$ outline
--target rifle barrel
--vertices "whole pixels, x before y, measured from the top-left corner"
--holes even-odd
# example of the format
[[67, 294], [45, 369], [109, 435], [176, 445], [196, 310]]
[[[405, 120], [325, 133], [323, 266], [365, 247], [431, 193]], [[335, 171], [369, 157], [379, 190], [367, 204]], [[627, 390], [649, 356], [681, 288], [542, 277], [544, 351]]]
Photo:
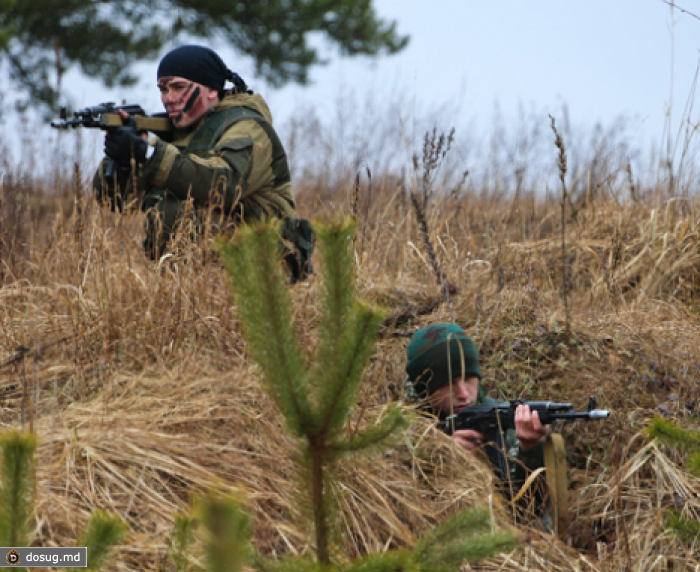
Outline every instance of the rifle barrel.
[[589, 420], [594, 419], [602, 419], [609, 418], [612, 414], [606, 410], [590, 410], [592, 411], [582, 412], [552, 413], [548, 415], [551, 420], [564, 420], [585, 419]]
[[569, 403], [543, 402], [545, 401], [516, 401], [512, 403], [519, 404], [525, 404], [529, 405], [531, 409], [535, 409], [551, 411], [571, 411], [573, 408], [573, 404]]

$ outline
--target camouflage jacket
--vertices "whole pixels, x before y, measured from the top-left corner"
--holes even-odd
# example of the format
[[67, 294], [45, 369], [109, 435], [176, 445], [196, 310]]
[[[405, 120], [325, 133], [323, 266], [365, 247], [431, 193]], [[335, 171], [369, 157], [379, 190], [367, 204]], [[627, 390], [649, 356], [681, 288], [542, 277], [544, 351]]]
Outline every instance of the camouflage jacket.
[[[505, 436], [509, 475], [515, 490], [517, 491], [527, 478], [532, 471], [544, 466], [544, 440], [532, 449], [526, 450], [522, 450], [518, 439], [517, 438], [515, 429], [506, 430]], [[480, 382], [477, 397], [475, 405], [492, 405], [498, 403], [504, 403], [504, 400], [497, 400], [487, 396], [483, 387]], [[427, 413], [436, 414], [430, 407], [426, 409], [423, 405], [421, 409]], [[445, 415], [437, 415], [442, 419]]]
[[[123, 204], [135, 198], [142, 200], [155, 188], [167, 190], [179, 200], [192, 199], [196, 209], [208, 205], [214, 195], [227, 213], [236, 202], [248, 212], [276, 218], [287, 218], [293, 216], [295, 204], [286, 154], [273, 128], [270, 110], [260, 94], [227, 94], [219, 104], [191, 127], [174, 131], [169, 142], [154, 135], [148, 142], [155, 147], [155, 155], [142, 165], [138, 174], [138, 192], [134, 194], [131, 180], [124, 178], [119, 197], [104, 184], [104, 162], [94, 179], [94, 188], [98, 199], [108, 198], [114, 209], [121, 209]], [[200, 128], [207, 125], [207, 137], [202, 137]], [[217, 123], [223, 126], [221, 130], [212, 129]]]
[[[505, 434], [506, 450], [508, 457], [508, 467], [510, 474], [510, 478], [513, 483], [516, 490], [523, 484], [530, 472], [544, 466], [544, 440], [530, 450], [522, 450], [514, 429], [508, 429]], [[476, 405], [491, 405], [504, 402], [501, 400], [496, 400], [487, 396], [480, 385], [480, 388]]]

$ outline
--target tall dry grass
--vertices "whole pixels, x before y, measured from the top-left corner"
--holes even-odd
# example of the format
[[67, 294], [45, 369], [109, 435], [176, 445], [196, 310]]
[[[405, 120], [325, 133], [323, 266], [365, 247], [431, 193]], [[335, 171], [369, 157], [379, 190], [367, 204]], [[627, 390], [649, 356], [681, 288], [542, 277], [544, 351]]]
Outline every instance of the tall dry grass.
[[[455, 319], [481, 346], [485, 384], [493, 396], [563, 400], [584, 408], [590, 394], [614, 414], [607, 422], [563, 427], [570, 458], [571, 529], [566, 543], [524, 527], [525, 550], [491, 559], [482, 570], [694, 570], [699, 547], [684, 544], [663, 532], [663, 510], [670, 505], [698, 515], [700, 484], [683, 471], [678, 454], [646, 441], [640, 433], [649, 417], [660, 412], [686, 424], [697, 425], [700, 364], [698, 305], [700, 241], [694, 183], [669, 188], [668, 177], [649, 166], [643, 178], [618, 126], [581, 148], [563, 119], [561, 133], [568, 149], [568, 188], [577, 211], [576, 220], [568, 217], [563, 238], [560, 197], [555, 190], [557, 152], [546, 117], [543, 125], [522, 123], [511, 136], [503, 127], [492, 136], [491, 160], [479, 161], [462, 142], [434, 174], [433, 191], [425, 207], [425, 224], [437, 263], [455, 292], [449, 295]], [[268, 554], [308, 551], [310, 539], [298, 524], [289, 441], [248, 360], [224, 270], [204, 252], [210, 247], [202, 243], [158, 263], [148, 261], [141, 250], [142, 214], [115, 215], [98, 208], [89, 195], [87, 171], [77, 178], [68, 158], [52, 181], [38, 180], [18, 167], [1, 182], [0, 278], [0, 427], [22, 425], [39, 433], [36, 544], [68, 547], [94, 507], [116, 511], [132, 527], [112, 569], [167, 569], [167, 540], [174, 511], [185, 509], [193, 495], [209, 486], [245, 491], [255, 513], [255, 544]], [[372, 148], [386, 147], [389, 135], [406, 143], [400, 124], [379, 143], [369, 135], [365, 159], [322, 160], [295, 180], [300, 215], [311, 219], [344, 213], [358, 216], [356, 264], [360, 294], [391, 311], [366, 376], [353, 424], [373, 422], [388, 401], [402, 399], [405, 347], [412, 332], [424, 325], [453, 318], [424, 247], [411, 197], [411, 161], [403, 174], [388, 161], [372, 163]], [[352, 554], [412, 543], [428, 527], [463, 505], [488, 505], [502, 522], [512, 522], [511, 512], [493, 493], [490, 472], [417, 417], [404, 445], [367, 464], [345, 467], [340, 493], [344, 535], [339, 551]], [[296, 326], [312, 348], [319, 311], [315, 304], [316, 277], [293, 288]], [[559, 291], [568, 273], [568, 313]], [[353, 196], [358, 170], [362, 170], [358, 198]], [[562, 265], [562, 237], [569, 261]], [[338, 152], [329, 140], [327, 153]]]

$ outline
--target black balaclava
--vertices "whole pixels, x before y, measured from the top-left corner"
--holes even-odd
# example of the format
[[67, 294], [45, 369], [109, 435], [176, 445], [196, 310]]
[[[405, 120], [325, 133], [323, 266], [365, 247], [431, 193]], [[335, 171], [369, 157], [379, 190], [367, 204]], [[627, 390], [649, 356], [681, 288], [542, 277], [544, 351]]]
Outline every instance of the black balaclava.
[[246, 83], [235, 73], [228, 69], [221, 58], [214, 51], [207, 47], [196, 45], [184, 45], [172, 50], [163, 57], [158, 67], [157, 78], [172, 76], [181, 77], [218, 91], [222, 93], [224, 89], [224, 85], [227, 80], [235, 84], [237, 94], [247, 91]]

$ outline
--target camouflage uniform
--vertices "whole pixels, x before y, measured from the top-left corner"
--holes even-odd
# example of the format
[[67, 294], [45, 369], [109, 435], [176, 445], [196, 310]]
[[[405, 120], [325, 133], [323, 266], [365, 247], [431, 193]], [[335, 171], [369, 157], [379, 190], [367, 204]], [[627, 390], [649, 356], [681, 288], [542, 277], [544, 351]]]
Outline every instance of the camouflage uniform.
[[[158, 258], [163, 254], [175, 230], [187, 221], [197, 235], [205, 217], [209, 217], [216, 232], [241, 222], [262, 218], [276, 218], [284, 221], [282, 233], [286, 246], [314, 246], [303, 243], [305, 237], [297, 236], [294, 215], [295, 204], [286, 153], [273, 127], [270, 110], [261, 95], [248, 93], [234, 94], [227, 92], [221, 102], [191, 127], [173, 131], [169, 142], [155, 135], [148, 141], [156, 149], [154, 155], [140, 167], [136, 178], [138, 190], [133, 192], [133, 179], [128, 171], [120, 171], [116, 190], [113, 181], [105, 180], [106, 159], [95, 175], [93, 182], [97, 200], [108, 201], [113, 210], [120, 210], [135, 198], [143, 211], [147, 212], [145, 249], [151, 257]], [[312, 243], [313, 238], [307, 234], [306, 238]]]
[[[434, 409], [427, 403], [428, 396], [452, 379], [461, 375], [482, 378], [478, 355], [478, 350], [474, 342], [462, 329], [452, 324], [437, 324], [421, 329], [413, 335], [407, 349], [407, 393], [414, 398], [421, 399], [420, 409], [443, 420], [447, 415]], [[543, 442], [529, 450], [522, 450], [514, 428], [506, 431], [505, 438], [509, 475], [513, 490], [517, 492], [525, 481], [530, 472], [544, 466], [544, 446]], [[475, 405], [491, 405], [500, 402], [487, 396], [480, 381]], [[541, 494], [537, 500], [541, 502]]]
[[[530, 472], [544, 466], [544, 440], [530, 450], [523, 450], [517, 437], [515, 429], [510, 429], [505, 432], [506, 450], [508, 457], [509, 476], [516, 492], [525, 481]], [[485, 395], [485, 393], [480, 383], [476, 405], [494, 405], [498, 403], [504, 403], [504, 401], [494, 399]]]

